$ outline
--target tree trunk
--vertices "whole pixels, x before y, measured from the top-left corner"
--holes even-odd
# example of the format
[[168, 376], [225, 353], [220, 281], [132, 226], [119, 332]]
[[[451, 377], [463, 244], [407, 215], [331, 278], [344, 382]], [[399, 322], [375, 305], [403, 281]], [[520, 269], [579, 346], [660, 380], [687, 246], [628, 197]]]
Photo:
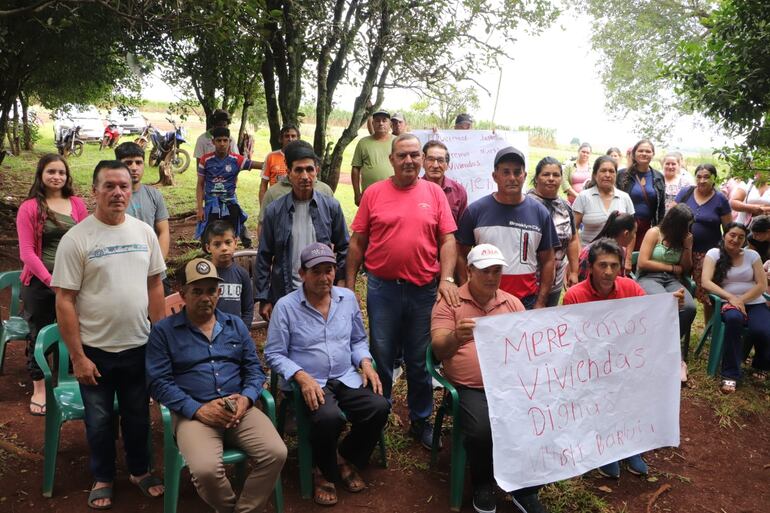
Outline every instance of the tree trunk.
[[241, 112], [241, 120], [239, 128], [237, 141], [239, 146], [241, 145], [248, 121], [248, 114], [249, 108], [253, 105], [253, 101], [251, 98], [251, 94], [252, 93], [248, 92], [244, 94], [242, 107]]
[[32, 139], [32, 133], [30, 127], [30, 122], [28, 113], [29, 107], [29, 102], [28, 97], [24, 94], [20, 92], [19, 97], [22, 109], [22, 131], [23, 149], [26, 151], [33, 151], [34, 142]]
[[13, 106], [14, 120], [13, 118], [12, 128], [9, 134], [10, 149], [13, 154], [17, 156], [20, 154], [20, 148], [19, 125], [19, 114], [18, 105], [14, 100]]
[[169, 154], [160, 162], [158, 166], [159, 172], [159, 179], [158, 183], [163, 186], [175, 186], [171, 163], [172, 154], [170, 151]]
[[264, 59], [261, 67], [265, 97], [267, 118], [270, 134], [270, 141], [271, 149], [274, 151], [280, 148], [280, 130], [281, 126], [279, 109], [276, 94], [276, 88], [274, 66], [274, 60], [270, 49], [266, 46], [264, 54]]

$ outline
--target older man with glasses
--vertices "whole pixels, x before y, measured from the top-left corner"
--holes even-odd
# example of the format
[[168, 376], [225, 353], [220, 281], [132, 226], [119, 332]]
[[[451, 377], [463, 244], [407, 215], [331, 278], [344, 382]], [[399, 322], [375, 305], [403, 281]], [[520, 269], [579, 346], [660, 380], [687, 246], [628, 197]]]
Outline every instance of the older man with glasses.
[[466, 190], [460, 183], [446, 176], [446, 172], [449, 166], [450, 156], [448, 149], [444, 143], [434, 140], [430, 140], [423, 147], [423, 152], [424, 156], [423, 163], [424, 174], [422, 178], [431, 182], [435, 183], [442, 188], [449, 203], [451, 212], [457, 224], [468, 205]]

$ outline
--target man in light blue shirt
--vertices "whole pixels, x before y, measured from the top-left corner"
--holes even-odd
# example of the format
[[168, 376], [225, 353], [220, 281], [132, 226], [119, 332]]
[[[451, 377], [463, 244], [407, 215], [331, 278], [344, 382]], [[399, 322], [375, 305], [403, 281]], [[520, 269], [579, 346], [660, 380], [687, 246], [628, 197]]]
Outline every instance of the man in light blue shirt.
[[[350, 492], [360, 492], [366, 485], [357, 470], [366, 465], [384, 427], [390, 410], [389, 401], [382, 396], [381, 382], [372, 364], [361, 314], [356, 297], [350, 290], [333, 286], [337, 263], [336, 255], [329, 246], [316, 242], [303, 249], [300, 256], [300, 274], [302, 286], [278, 300], [272, 313], [264, 355], [270, 367], [286, 381], [296, 381], [309, 411], [313, 457], [316, 466], [314, 500], [320, 505], [334, 505], [337, 501], [335, 483], [339, 483]], [[350, 431], [337, 448], [337, 441], [345, 425], [343, 412], [352, 425]]]

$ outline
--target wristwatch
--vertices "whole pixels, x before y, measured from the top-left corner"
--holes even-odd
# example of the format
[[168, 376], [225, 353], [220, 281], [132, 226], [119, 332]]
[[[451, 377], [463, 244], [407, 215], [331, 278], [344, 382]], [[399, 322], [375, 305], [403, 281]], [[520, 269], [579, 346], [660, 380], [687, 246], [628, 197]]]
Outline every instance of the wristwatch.
[[454, 284], [455, 282], [454, 278], [452, 277], [445, 277], [447, 278], [443, 278], [442, 281], [446, 281]]

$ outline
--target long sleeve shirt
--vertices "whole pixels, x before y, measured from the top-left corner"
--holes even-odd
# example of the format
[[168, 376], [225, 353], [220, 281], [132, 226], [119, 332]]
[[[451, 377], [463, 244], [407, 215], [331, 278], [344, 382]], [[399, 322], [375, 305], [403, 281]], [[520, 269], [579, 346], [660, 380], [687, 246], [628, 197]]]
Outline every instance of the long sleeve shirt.
[[241, 394], [256, 403], [266, 378], [247, 327], [239, 317], [215, 310], [216, 321], [211, 341], [195, 326], [191, 325], [185, 310], [164, 319], [155, 325], [151, 331], [146, 351], [146, 377], [151, 396], [171, 410], [191, 419], [198, 409], [206, 402], [233, 394]]
[[265, 353], [267, 364], [288, 382], [298, 371], [303, 370], [309, 374], [323, 387], [329, 379], [337, 379], [349, 387], [358, 389], [362, 384], [362, 380], [356, 369], [360, 367], [361, 361], [366, 358], [371, 359], [361, 314], [355, 295], [346, 288], [332, 287], [330, 308], [326, 318], [307, 301], [303, 286], [279, 300], [274, 307], [269, 325]]

